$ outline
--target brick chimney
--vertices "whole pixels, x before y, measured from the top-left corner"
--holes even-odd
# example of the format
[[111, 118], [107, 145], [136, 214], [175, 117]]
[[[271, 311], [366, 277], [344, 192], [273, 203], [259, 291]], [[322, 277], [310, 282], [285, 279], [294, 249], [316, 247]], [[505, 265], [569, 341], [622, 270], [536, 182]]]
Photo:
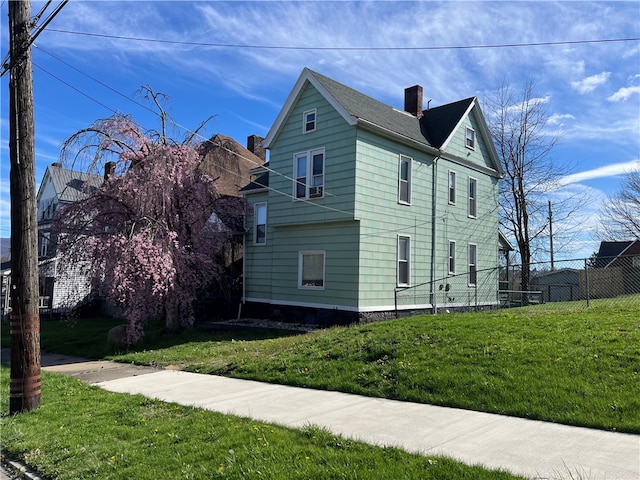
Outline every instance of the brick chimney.
[[404, 107], [405, 111], [417, 117], [418, 118], [422, 118], [423, 104], [423, 89], [421, 85], [417, 85], [405, 89], [405, 105]]
[[106, 181], [114, 176], [116, 167], [116, 162], [110, 161], [105, 163], [104, 172], [104, 180]]
[[262, 148], [261, 142], [265, 139], [257, 135], [251, 135], [247, 137], [247, 149], [264, 161], [266, 161], [266, 149]]

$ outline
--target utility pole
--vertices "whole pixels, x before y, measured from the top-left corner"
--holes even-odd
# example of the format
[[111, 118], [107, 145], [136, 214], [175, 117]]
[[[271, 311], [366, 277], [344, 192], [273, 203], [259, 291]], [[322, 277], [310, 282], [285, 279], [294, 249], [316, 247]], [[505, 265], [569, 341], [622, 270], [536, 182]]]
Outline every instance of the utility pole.
[[549, 221], [550, 244], [550, 251], [551, 269], [553, 272], [554, 268], [554, 256], [553, 235], [553, 229], [552, 224], [553, 226], [552, 215], [552, 204], [550, 200], [548, 201]]
[[11, 304], [10, 325], [11, 347], [10, 400], [9, 408], [11, 414], [34, 410], [40, 406], [41, 394], [41, 366], [38, 269], [37, 248], [37, 225], [35, 179], [34, 114], [31, 49], [30, 0], [10, 0], [8, 4], [10, 52], [9, 111], [10, 133], [9, 139], [10, 155], [11, 243]]

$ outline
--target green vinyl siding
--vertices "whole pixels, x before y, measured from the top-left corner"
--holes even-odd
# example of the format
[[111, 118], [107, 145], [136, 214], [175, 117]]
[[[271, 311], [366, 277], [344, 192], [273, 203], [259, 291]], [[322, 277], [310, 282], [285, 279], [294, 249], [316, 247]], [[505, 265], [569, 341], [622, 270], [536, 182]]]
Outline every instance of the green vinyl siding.
[[[345, 220], [353, 218], [354, 193], [355, 151], [354, 136], [355, 132], [333, 108], [314, 88], [307, 86], [285, 121], [276, 143], [271, 149], [270, 160], [271, 168], [279, 174], [270, 174], [270, 205], [274, 226]], [[294, 154], [320, 148], [324, 148], [325, 153], [324, 166], [324, 198], [315, 198], [305, 201], [293, 200]], [[303, 112], [316, 109], [316, 130], [302, 135]]]
[[[356, 216], [361, 220], [359, 294], [359, 304], [362, 309], [392, 309], [394, 304], [394, 290], [397, 285], [397, 249], [398, 235], [411, 237], [410, 280], [412, 285], [429, 282], [431, 269], [431, 185], [433, 157], [422, 152], [364, 130], [359, 130], [358, 135], [356, 187], [357, 199]], [[411, 205], [398, 203], [398, 168], [400, 155], [412, 158], [411, 173]]]
[[[489, 150], [481, 133], [481, 128], [472, 109], [470, 114], [462, 121], [458, 128], [454, 133], [446, 148], [447, 153], [451, 154], [468, 161], [474, 164], [494, 170], [495, 166], [491, 164]], [[466, 130], [467, 126], [475, 131], [475, 149], [470, 149], [466, 147]]]
[[[364, 311], [393, 310], [398, 279], [398, 236], [410, 237], [410, 285], [417, 286], [415, 305], [427, 306], [432, 299], [429, 295], [432, 280], [437, 303], [442, 304], [437, 289], [449, 279], [449, 242], [456, 243], [456, 273], [466, 274], [468, 266], [468, 244], [477, 244], [478, 284], [489, 292], [481, 302], [494, 302], [498, 276], [482, 275], [482, 270], [497, 266], [498, 224], [497, 201], [497, 175], [486, 174], [495, 170], [474, 112], [463, 119], [447, 144], [445, 153], [437, 159], [431, 154], [367, 129], [350, 125], [314, 87], [307, 82], [288, 112], [270, 148], [269, 192], [248, 195], [250, 202], [268, 201], [267, 237], [265, 245], [253, 245], [252, 230], [247, 234], [245, 245], [245, 294], [247, 299], [282, 304]], [[294, 154], [324, 148], [324, 197], [300, 201], [293, 198]], [[324, 252], [324, 287], [316, 289], [298, 288], [299, 253], [303, 252]], [[411, 204], [399, 203], [399, 156], [410, 157]], [[477, 180], [476, 218], [467, 217], [469, 176]], [[303, 133], [304, 112], [316, 111], [316, 131]], [[450, 171], [456, 172], [456, 203], [448, 203], [448, 176]], [[475, 149], [465, 148], [466, 126], [475, 130]], [[471, 295], [466, 278], [463, 274], [459, 280], [464, 284], [465, 295]]]
[[247, 196], [248, 203], [252, 206], [260, 203], [267, 202], [267, 218], [266, 243], [262, 245], [254, 245], [254, 215], [253, 208], [249, 208], [246, 217], [245, 224], [246, 230], [243, 259], [245, 272], [250, 272], [250, 276], [245, 274], [243, 278], [245, 295], [251, 298], [268, 299], [271, 297], [272, 269], [272, 253], [273, 229], [269, 223], [271, 216], [270, 207], [267, 201], [268, 196], [266, 192], [262, 192], [252, 194]]
[[[275, 303], [281, 302], [297, 304], [311, 304], [328, 308], [339, 306], [357, 308], [357, 288], [359, 223], [353, 221], [282, 227], [275, 229], [273, 242], [272, 287], [272, 298]], [[298, 287], [299, 252], [304, 251], [325, 251], [325, 267], [324, 290], [311, 290]]]

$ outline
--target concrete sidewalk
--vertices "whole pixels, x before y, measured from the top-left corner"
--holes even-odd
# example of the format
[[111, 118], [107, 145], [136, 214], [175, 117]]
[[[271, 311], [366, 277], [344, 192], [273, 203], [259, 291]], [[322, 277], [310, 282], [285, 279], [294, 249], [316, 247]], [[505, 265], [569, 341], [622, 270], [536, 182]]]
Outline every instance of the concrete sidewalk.
[[321, 426], [343, 436], [377, 445], [396, 446], [412, 452], [453, 457], [468, 464], [480, 464], [493, 469], [503, 469], [532, 478], [559, 478], [640, 480], [640, 436], [602, 431], [442, 407], [372, 398], [336, 392], [321, 391], [176, 371], [165, 370], [136, 377], [100, 382], [96, 384], [109, 391], [142, 395], [162, 400], [245, 417], [295, 428], [310, 424]]
[[[624, 480], [640, 480], [640, 436], [602, 431], [443, 407], [373, 398], [335, 392], [321, 391], [178, 371], [162, 370], [103, 361], [92, 361], [61, 356], [43, 355], [43, 369], [70, 375], [110, 391], [132, 394], [141, 394], [148, 397], [296, 428], [311, 424], [328, 428], [333, 433], [372, 444], [394, 446], [417, 453], [452, 457], [468, 464], [480, 464], [492, 469], [504, 469], [516, 474], [539, 479]], [[2, 351], [2, 358], [6, 361], [8, 352]]]

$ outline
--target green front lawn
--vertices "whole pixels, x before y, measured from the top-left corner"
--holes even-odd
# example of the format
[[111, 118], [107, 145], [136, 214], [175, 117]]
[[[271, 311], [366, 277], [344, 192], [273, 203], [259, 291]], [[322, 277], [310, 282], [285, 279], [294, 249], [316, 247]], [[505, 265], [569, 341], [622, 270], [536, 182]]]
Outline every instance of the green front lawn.
[[455, 480], [470, 479], [503, 480], [520, 478], [503, 472], [493, 472], [477, 467], [467, 466], [446, 458], [415, 455], [393, 448], [374, 447], [338, 437], [327, 431], [311, 426], [296, 431], [233, 416], [151, 400], [143, 397], [111, 393], [62, 375], [43, 372], [42, 406], [33, 412], [8, 416], [9, 367], [1, 366], [0, 371], [0, 437], [2, 441], [2, 454], [25, 462], [45, 478], [52, 480], [115, 480], [238, 479], [303, 480], [354, 479], [373, 480], [386, 479]]
[[115, 323], [95, 320], [81, 321], [72, 329], [62, 322], [42, 322], [42, 349], [77, 355], [107, 357], [118, 361], [177, 367], [189, 371], [238, 377], [314, 388], [336, 390], [372, 396], [449, 406], [603, 429], [640, 433], [640, 305], [629, 302], [627, 307], [599, 306], [595, 301], [588, 310], [583, 305], [557, 304], [490, 312], [415, 317], [345, 328], [335, 328], [303, 335], [292, 335], [277, 331], [271, 339], [262, 334], [194, 329], [173, 337], [162, 336], [159, 329], [152, 330], [142, 345], [126, 353], [107, 355], [106, 332]]

